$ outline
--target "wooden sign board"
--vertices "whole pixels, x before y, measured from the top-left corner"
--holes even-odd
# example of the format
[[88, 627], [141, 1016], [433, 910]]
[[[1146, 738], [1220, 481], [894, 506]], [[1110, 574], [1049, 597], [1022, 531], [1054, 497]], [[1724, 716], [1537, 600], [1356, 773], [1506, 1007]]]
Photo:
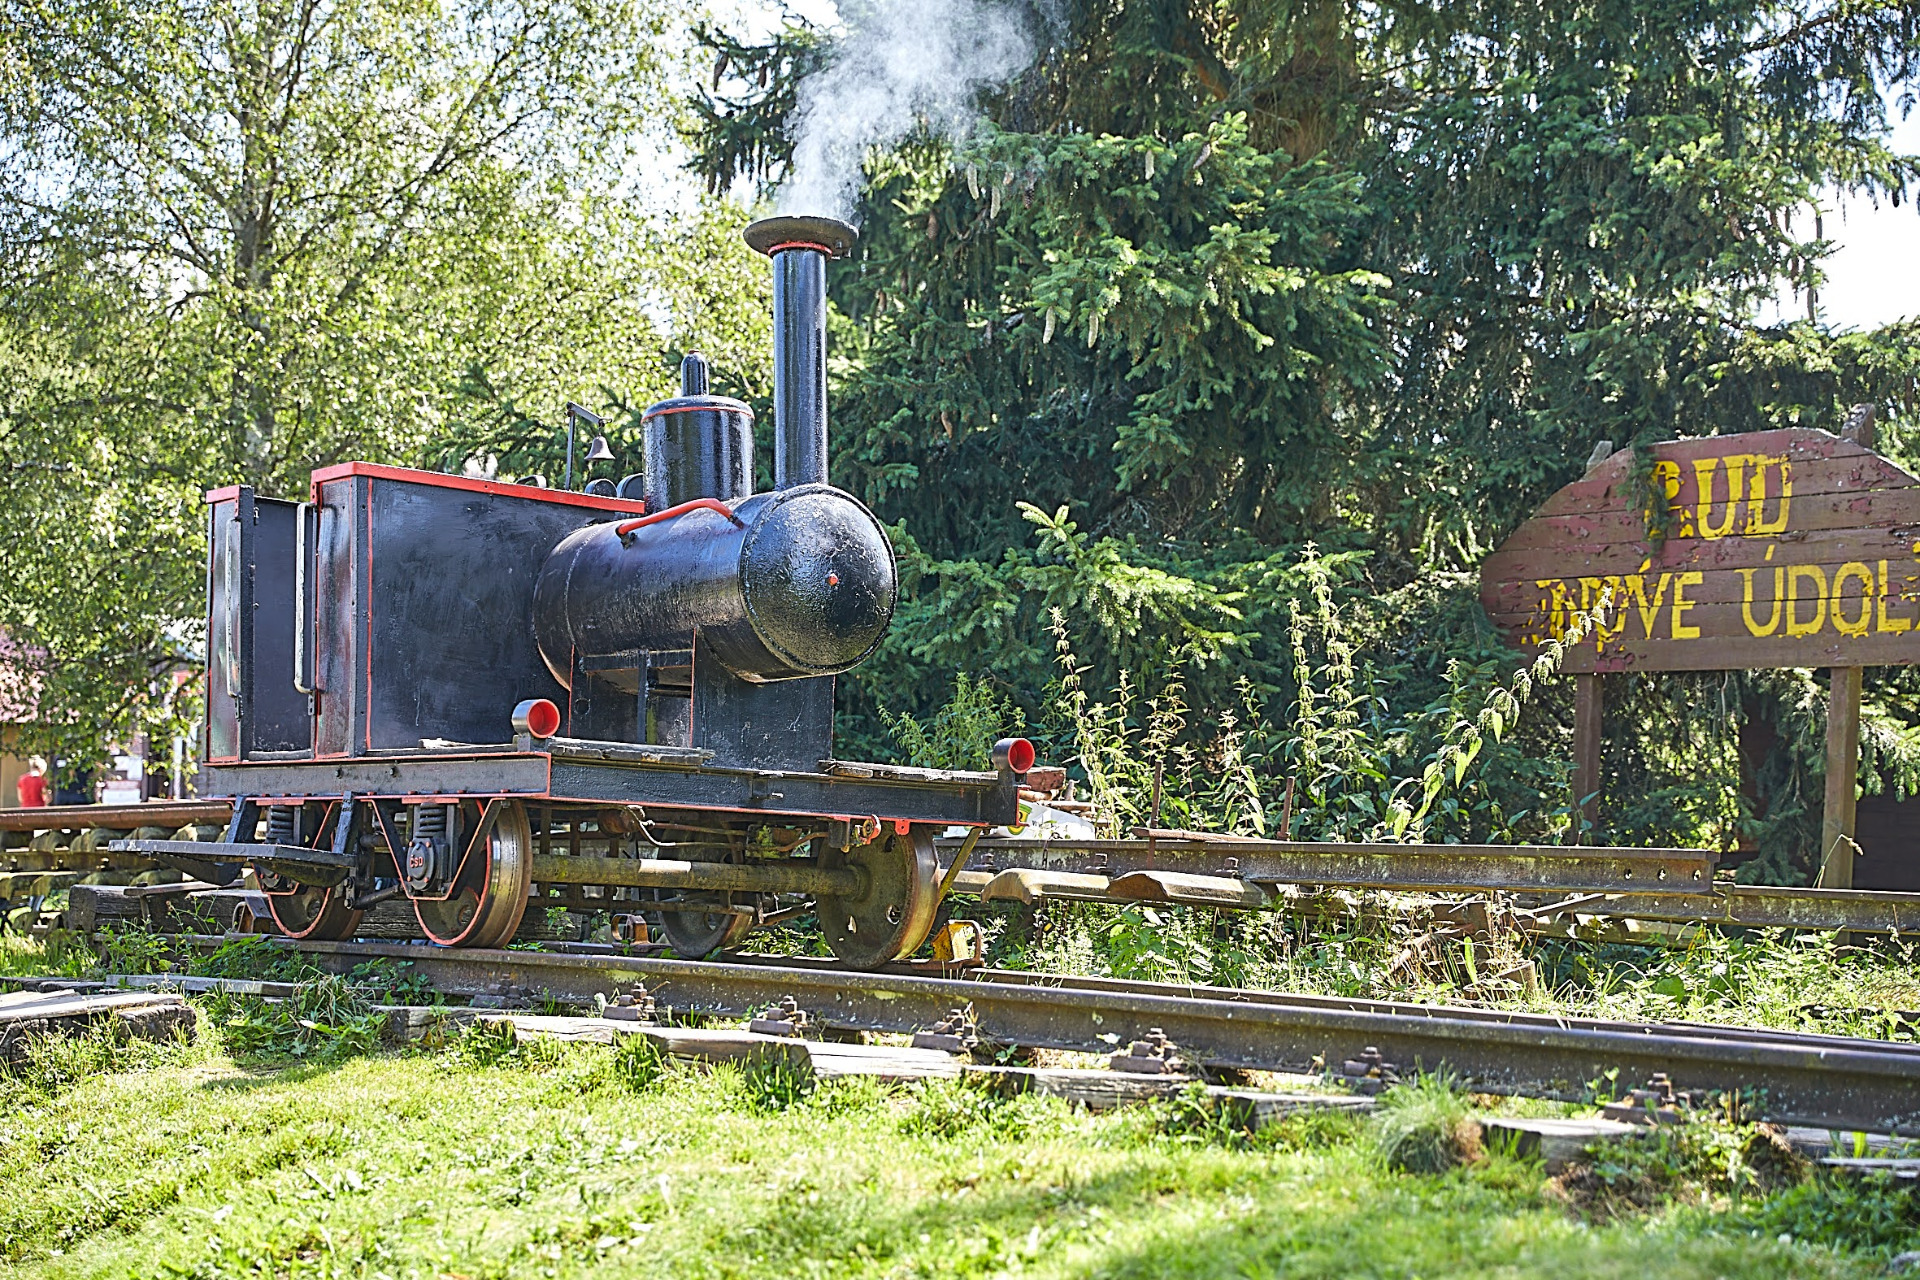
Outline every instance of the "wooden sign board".
[[1651, 468], [1623, 449], [1553, 496], [1482, 564], [1482, 605], [1512, 643], [1525, 650], [1563, 633], [1574, 619], [1611, 594], [1605, 621], [1568, 656], [1564, 670], [1576, 673], [1892, 665], [1920, 663], [1920, 482], [1870, 450], [1819, 430], [1794, 429], [1670, 442], [1652, 448]]

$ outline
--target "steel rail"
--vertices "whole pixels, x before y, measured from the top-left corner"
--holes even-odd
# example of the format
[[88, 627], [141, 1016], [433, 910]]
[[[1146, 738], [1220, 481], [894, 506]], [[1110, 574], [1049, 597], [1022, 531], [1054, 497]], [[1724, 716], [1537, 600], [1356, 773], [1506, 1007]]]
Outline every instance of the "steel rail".
[[1585, 915], [1689, 924], [1846, 931], [1893, 934], [1920, 932], [1920, 894], [1888, 891], [1790, 888], [1758, 885], [1720, 885], [1712, 893], [1681, 896], [1611, 895], [1599, 901], [1538, 908], [1533, 914], [1538, 918]]
[[[972, 872], [1022, 870], [1117, 877], [1130, 873], [1155, 871], [1229, 878], [1263, 885], [1296, 884], [1429, 891], [1473, 891], [1635, 893], [1643, 895], [1698, 894], [1710, 884], [1717, 856], [1708, 850], [1621, 847], [1456, 845], [1275, 841], [1217, 837], [1203, 840], [1189, 838], [1109, 840], [1057, 839], [981, 839], [969, 862]], [[958, 849], [959, 840], [941, 840], [940, 849]]]
[[989, 1041], [1101, 1053], [1159, 1027], [1193, 1060], [1215, 1067], [1295, 1071], [1322, 1070], [1375, 1047], [1403, 1070], [1449, 1070], [1477, 1091], [1579, 1100], [1603, 1085], [1620, 1094], [1664, 1071], [1680, 1090], [1740, 1093], [1746, 1114], [1787, 1124], [1920, 1135], [1920, 1045], [1744, 1028], [1611, 1021], [1479, 1008], [1413, 1005], [1265, 992], [990, 971], [944, 976], [907, 972], [857, 973], [792, 958], [720, 963], [599, 954], [444, 949], [393, 944], [307, 943], [294, 947], [326, 971], [343, 973], [375, 957], [403, 962], [449, 995], [479, 995], [517, 986], [579, 1003], [642, 981], [662, 1006], [675, 1012], [745, 1016], [790, 995], [826, 1028], [907, 1033], [930, 1026], [955, 1008], [968, 1007]]
[[[982, 839], [954, 891], [979, 894], [998, 872], [1030, 870], [1061, 879], [1054, 896], [1082, 900], [1138, 901], [1138, 891], [1121, 878], [1146, 873], [1172, 873], [1270, 887], [1284, 885], [1432, 892], [1568, 893], [1582, 895], [1580, 901], [1541, 907], [1536, 917], [1581, 916], [1744, 927], [1891, 933], [1920, 932], [1920, 893], [1711, 884], [1709, 851], [1500, 846], [1328, 845], [1295, 842], [1126, 840], [1057, 840], [1038, 842]], [[1203, 904], [1216, 907], [1259, 905], [1249, 897], [1236, 901], [1222, 894]], [[961, 841], [938, 840], [941, 852], [950, 853]], [[1691, 867], [1709, 868], [1697, 881]]]
[[[1281, 885], [1452, 893], [1589, 894], [1588, 898], [1541, 913], [1696, 924], [1887, 933], [1920, 932], [1920, 894], [1864, 890], [1793, 889], [1768, 886], [1711, 884], [1714, 854], [1701, 850], [1533, 846], [1400, 845], [1268, 841], [1217, 837], [1203, 840], [1182, 836], [1106, 841], [980, 839], [953, 892], [978, 895], [998, 872], [1027, 870], [1063, 878], [1051, 895], [1040, 881], [1041, 895], [1118, 902], [1157, 901], [1152, 876], [1192, 876], [1196, 882], [1171, 899], [1211, 907], [1252, 907]], [[217, 798], [113, 806], [93, 805], [0, 810], [0, 831], [119, 829], [227, 823], [231, 802]], [[150, 860], [97, 852], [11, 850], [0, 851], [0, 870], [36, 870], [148, 866]], [[949, 870], [963, 840], [937, 841]], [[556, 882], [587, 883], [573, 868], [558, 868]], [[1132, 874], [1138, 883], [1112, 883]]]
[[0, 809], [0, 831], [76, 830], [93, 828], [131, 830], [149, 826], [174, 828], [200, 823], [225, 825], [231, 815], [231, 804], [225, 799], [210, 800], [154, 801], [124, 805], [74, 805]]

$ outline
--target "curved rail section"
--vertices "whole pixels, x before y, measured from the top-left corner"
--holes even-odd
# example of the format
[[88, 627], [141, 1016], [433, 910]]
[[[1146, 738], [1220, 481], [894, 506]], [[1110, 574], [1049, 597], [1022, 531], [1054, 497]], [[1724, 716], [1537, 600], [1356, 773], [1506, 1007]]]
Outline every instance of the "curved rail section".
[[908, 1033], [930, 1027], [954, 1008], [970, 1007], [983, 1039], [1024, 1046], [1102, 1053], [1160, 1027], [1188, 1058], [1208, 1066], [1315, 1072], [1376, 1047], [1402, 1070], [1449, 1070], [1478, 1091], [1578, 1100], [1600, 1091], [1621, 1094], [1664, 1071], [1678, 1089], [1741, 1094], [1744, 1114], [1782, 1123], [1920, 1136], [1920, 1045], [1748, 1028], [1610, 1021], [1466, 1007], [1427, 1006], [1244, 990], [981, 970], [943, 977], [917, 972], [854, 973], [790, 956], [721, 963], [572, 952], [451, 951], [401, 944], [304, 944], [297, 948], [324, 969], [343, 973], [373, 957], [404, 961], [448, 995], [481, 995], [516, 986], [580, 1003], [640, 981], [671, 1012], [745, 1016], [790, 996], [819, 1024], [836, 1029]]

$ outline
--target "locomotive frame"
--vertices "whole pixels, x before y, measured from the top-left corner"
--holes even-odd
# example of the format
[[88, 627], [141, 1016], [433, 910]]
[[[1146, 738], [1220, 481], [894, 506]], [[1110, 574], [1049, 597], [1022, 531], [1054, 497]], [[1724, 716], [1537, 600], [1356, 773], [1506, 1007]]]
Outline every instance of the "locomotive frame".
[[884, 530], [857, 500], [827, 483], [824, 263], [851, 250], [853, 229], [829, 218], [774, 217], [744, 233], [774, 268], [775, 489], [751, 493], [752, 415], [745, 403], [708, 394], [704, 360], [687, 357], [681, 395], [645, 412], [643, 473], [581, 493], [355, 462], [316, 471], [305, 503], [264, 498], [242, 485], [209, 492], [209, 675], [202, 794], [232, 798], [233, 817], [220, 841], [126, 840], [113, 847], [151, 855], [218, 886], [252, 873], [284, 933], [323, 941], [353, 937], [370, 906], [406, 899], [426, 940], [446, 946], [504, 946], [531, 907], [562, 906], [656, 919], [675, 952], [698, 957], [736, 946], [753, 927], [813, 910], [841, 962], [870, 968], [912, 953], [931, 931], [942, 888], [933, 836], [956, 825], [977, 832], [1014, 821], [1032, 746], [1017, 738], [995, 744], [993, 772], [920, 769], [838, 760], [832, 751], [834, 678], [873, 652], [890, 621], [898, 579]]

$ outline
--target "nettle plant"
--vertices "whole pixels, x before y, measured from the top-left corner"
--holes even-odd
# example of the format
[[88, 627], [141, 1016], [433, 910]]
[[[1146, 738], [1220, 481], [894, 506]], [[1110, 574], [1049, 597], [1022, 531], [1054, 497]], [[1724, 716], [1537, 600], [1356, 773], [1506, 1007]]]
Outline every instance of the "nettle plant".
[[[1575, 617], [1525, 665], [1503, 675], [1511, 661], [1449, 659], [1443, 693], [1412, 714], [1395, 712], [1377, 663], [1365, 654], [1347, 610], [1336, 599], [1329, 562], [1309, 543], [1297, 566], [1308, 590], [1289, 605], [1294, 687], [1284, 718], [1269, 713], [1288, 701], [1284, 692], [1263, 699], [1249, 678], [1237, 681], [1235, 704], [1196, 713], [1189, 703], [1185, 671], [1206, 656], [1192, 649], [1176, 650], [1151, 694], [1145, 678], [1123, 671], [1108, 698], [1089, 694], [1065, 616], [1055, 609], [1050, 620], [1059, 671], [1044, 720], [1055, 731], [1051, 743], [1087, 787], [1095, 828], [1110, 838], [1142, 824], [1258, 836], [1395, 842], [1475, 838], [1533, 842], [1562, 840], [1576, 821], [1563, 762], [1529, 761], [1510, 739], [1526, 707], [1609, 610], [1610, 596]], [[1508, 813], [1482, 776], [1496, 757], [1506, 774], [1529, 763], [1563, 803]], [[911, 740], [918, 742], [947, 722], [983, 723], [980, 687], [963, 683], [953, 704]]]

